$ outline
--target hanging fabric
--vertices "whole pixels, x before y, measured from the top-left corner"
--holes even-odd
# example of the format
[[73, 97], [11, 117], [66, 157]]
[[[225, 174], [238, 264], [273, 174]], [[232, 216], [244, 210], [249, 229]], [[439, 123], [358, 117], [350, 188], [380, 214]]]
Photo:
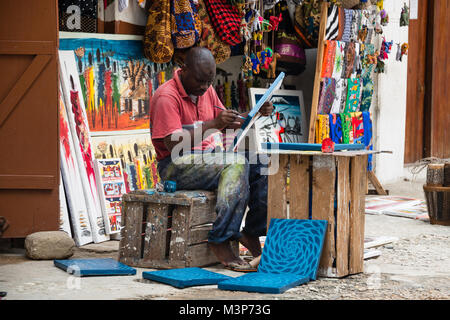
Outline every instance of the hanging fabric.
[[228, 3], [227, 0], [208, 0], [204, 2], [206, 6], [207, 11], [215, 31], [219, 36], [221, 40], [232, 46], [239, 44], [242, 40], [241, 39], [240, 31], [241, 19], [239, 12], [236, 8]]
[[199, 46], [204, 47], [210, 50], [214, 57], [217, 65], [218, 64], [222, 63], [229, 59], [231, 52], [230, 46], [227, 43], [223, 42], [214, 30], [207, 12], [204, 0], [198, 0], [198, 13], [200, 20], [202, 24], [201, 37], [199, 42]]
[[157, 63], [166, 63], [171, 60], [174, 52], [174, 48], [171, 35], [171, 25], [170, 4], [170, 0], [154, 0], [150, 8], [145, 31], [143, 43], [143, 49], [145, 57], [151, 61]]
[[172, 38], [175, 48], [182, 49], [192, 47], [199, 39], [201, 31], [201, 23], [195, 6], [192, 0], [171, 0], [171, 26]]

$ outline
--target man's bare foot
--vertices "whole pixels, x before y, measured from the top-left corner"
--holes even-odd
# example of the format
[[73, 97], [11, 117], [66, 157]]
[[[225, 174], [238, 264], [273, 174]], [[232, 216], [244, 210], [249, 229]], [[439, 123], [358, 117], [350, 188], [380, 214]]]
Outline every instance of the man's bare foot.
[[242, 237], [238, 239], [240, 243], [244, 246], [249, 250], [253, 257], [257, 257], [261, 255], [262, 253], [260, 241], [259, 242], [259, 237], [251, 236], [248, 235], [242, 232], [241, 231]]
[[218, 243], [208, 243], [209, 248], [210, 248], [218, 259], [223, 265], [227, 266], [231, 263], [235, 263], [239, 264], [246, 265], [247, 263], [238, 257], [235, 256], [231, 248], [229, 241], [224, 241], [226, 242]]

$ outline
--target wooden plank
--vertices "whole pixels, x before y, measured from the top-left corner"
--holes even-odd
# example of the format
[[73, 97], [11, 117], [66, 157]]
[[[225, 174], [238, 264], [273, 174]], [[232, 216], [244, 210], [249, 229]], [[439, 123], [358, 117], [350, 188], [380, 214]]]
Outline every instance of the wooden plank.
[[29, 55], [46, 54], [50, 55], [52, 54], [56, 54], [56, 50], [57, 46], [55, 42], [51, 41], [26, 41], [0, 40], [0, 54], [3, 55], [9, 54], [14, 55]]
[[[378, 179], [373, 171], [367, 171], [368, 180], [369, 180], [374, 187], [378, 195], [388, 195], [386, 191], [382, 186]], [[367, 191], [367, 187], [366, 188], [366, 194], [368, 193]], [[367, 186], [367, 183], [366, 185]]]
[[194, 198], [192, 202], [192, 211], [190, 216], [189, 225], [191, 228], [196, 226], [201, 225], [208, 223], [213, 223], [216, 219], [216, 214], [215, 210], [216, 204], [216, 196], [212, 197], [207, 197], [202, 199]]
[[129, 260], [136, 261], [140, 259], [141, 247], [141, 240], [143, 207], [143, 203], [131, 202], [133, 203], [126, 203], [124, 206], [124, 215], [125, 219], [123, 221], [124, 223], [121, 242], [120, 245], [121, 250], [120, 256], [122, 259], [127, 258], [127, 262]]
[[350, 206], [350, 159], [346, 157], [337, 157], [337, 205], [336, 224], [337, 228], [336, 241], [336, 270], [338, 278], [348, 275], [348, 271], [350, 226], [350, 218], [349, 214]]
[[167, 197], [161, 196], [160, 194], [156, 193], [153, 195], [137, 194], [127, 193], [122, 196], [123, 201], [133, 202], [131, 201], [138, 202], [144, 202], [164, 204], [183, 205], [187, 206], [191, 204], [191, 199], [187, 198]]
[[0, 189], [36, 189], [47, 190], [54, 189], [58, 184], [57, 177], [53, 175], [16, 175], [0, 174]]
[[276, 164], [276, 157], [272, 157], [270, 166], [272, 170], [278, 164], [278, 170], [273, 174], [268, 176], [268, 203], [267, 228], [269, 228], [270, 220], [273, 218], [287, 218], [287, 206], [286, 191], [287, 175], [289, 160], [289, 155], [280, 155]]
[[322, 3], [320, 25], [318, 42], [318, 46], [316, 62], [316, 70], [314, 78], [314, 83], [312, 101], [310, 113], [310, 119], [308, 141], [310, 143], [314, 143], [315, 137], [315, 127], [317, 116], [317, 109], [319, 101], [321, 76], [323, 60], [324, 50], [324, 42], [326, 30], [327, 17], [328, 11], [328, 3], [324, 1]]
[[217, 258], [214, 254], [209, 248], [207, 242], [199, 244], [188, 246], [186, 253], [186, 267], [201, 267], [219, 263]]
[[190, 218], [191, 212], [192, 207], [176, 206], [172, 212], [172, 218], [171, 235], [170, 242], [169, 259], [169, 263], [172, 263], [172, 261], [184, 261], [187, 248], [188, 239], [189, 233], [189, 226], [188, 222]]
[[365, 209], [365, 185], [367, 176], [366, 172], [367, 156], [358, 156], [351, 159], [350, 184], [351, 195], [350, 196], [350, 231], [349, 266], [349, 274], [353, 274], [363, 272], [364, 239]]
[[189, 231], [188, 241], [188, 245], [192, 245], [207, 242], [209, 232], [212, 228], [212, 224], [209, 224], [201, 226], [195, 228], [191, 228]]
[[327, 229], [319, 267], [319, 274], [325, 276], [334, 276], [333, 264], [336, 258], [335, 237], [335, 229], [334, 206], [335, 193], [336, 161], [334, 157], [318, 157], [314, 156], [312, 166], [312, 219], [328, 221]]
[[289, 197], [289, 219], [309, 219], [309, 197], [310, 187], [309, 183], [310, 181], [309, 177], [310, 163], [310, 156], [298, 155], [290, 155], [290, 184], [288, 193]]
[[169, 204], [149, 203], [147, 211], [147, 222], [145, 230], [145, 243], [144, 254], [143, 258], [153, 260], [162, 260], [166, 259], [167, 233], [168, 224]]

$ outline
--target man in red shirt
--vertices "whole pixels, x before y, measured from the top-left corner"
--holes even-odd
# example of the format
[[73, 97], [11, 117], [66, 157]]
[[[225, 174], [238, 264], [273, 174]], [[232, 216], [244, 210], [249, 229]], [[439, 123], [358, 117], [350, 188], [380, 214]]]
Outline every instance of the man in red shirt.
[[[150, 108], [150, 128], [153, 144], [157, 153], [158, 169], [161, 179], [175, 181], [179, 190], [217, 190], [216, 220], [208, 237], [208, 245], [223, 265], [237, 271], [247, 271], [251, 266], [233, 253], [229, 241], [238, 240], [256, 257], [261, 254], [259, 237], [266, 235], [267, 215], [267, 176], [260, 173], [263, 167], [268, 165], [254, 158], [249, 164], [249, 155], [227, 152], [223, 152], [222, 131], [226, 129], [236, 129], [241, 127], [243, 121], [237, 111], [225, 109], [212, 86], [216, 73], [216, 64], [213, 56], [207, 48], [194, 47], [187, 52], [183, 68], [176, 71], [173, 78], [158, 88], [152, 98]], [[266, 102], [259, 111], [266, 117], [273, 112], [272, 102]], [[241, 223], [247, 207], [249, 207], [244, 228], [240, 231]], [[245, 118], [247, 114], [240, 115]]]

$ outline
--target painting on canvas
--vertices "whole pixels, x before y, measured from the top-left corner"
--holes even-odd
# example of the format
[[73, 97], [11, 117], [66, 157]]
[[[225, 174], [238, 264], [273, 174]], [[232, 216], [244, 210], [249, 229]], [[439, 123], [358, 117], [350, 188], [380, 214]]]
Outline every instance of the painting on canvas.
[[162, 66], [152, 63], [143, 56], [142, 41], [142, 36], [130, 36], [60, 32], [59, 50], [73, 50], [76, 57], [76, 64], [88, 121], [91, 132], [149, 129], [149, 108], [152, 92], [167, 79], [171, 78], [172, 67], [168, 64], [162, 72]]
[[[302, 91], [290, 90], [276, 90], [270, 101], [273, 103], [274, 111], [272, 115], [268, 117], [260, 117], [255, 123], [255, 133], [258, 146], [262, 143], [266, 142], [281, 143], [298, 143], [307, 142], [308, 129], [306, 126], [306, 115]], [[255, 105], [265, 92], [265, 89], [255, 88], [249, 88], [251, 105]]]
[[81, 178], [76, 160], [76, 155], [66, 108], [63, 99], [63, 93], [60, 87], [59, 98], [59, 132], [61, 177], [64, 186], [65, 196], [67, 203], [70, 220], [72, 225], [73, 236], [78, 247], [93, 241], [90, 222], [86, 205]]
[[103, 213], [107, 222], [106, 227], [107, 233], [110, 234], [119, 233], [121, 226], [121, 205], [122, 195], [126, 193], [123, 171], [120, 159], [96, 159], [96, 171], [99, 183], [99, 192], [101, 195]]
[[128, 192], [138, 190], [154, 188], [160, 180], [157, 170], [156, 153], [151, 141], [150, 133], [141, 133], [139, 134], [92, 136], [93, 151], [96, 159], [116, 158], [120, 159], [123, 170], [126, 190]]
[[77, 74], [75, 57], [73, 51], [67, 51], [59, 50], [59, 56], [60, 76], [62, 89], [70, 126], [71, 135], [73, 140], [76, 157], [76, 162], [79, 168], [85, 198], [91, 224], [93, 239], [96, 243], [109, 240], [109, 236], [106, 233], [97, 185], [94, 168], [94, 158], [91, 145], [90, 132], [81, 91], [81, 86]]

